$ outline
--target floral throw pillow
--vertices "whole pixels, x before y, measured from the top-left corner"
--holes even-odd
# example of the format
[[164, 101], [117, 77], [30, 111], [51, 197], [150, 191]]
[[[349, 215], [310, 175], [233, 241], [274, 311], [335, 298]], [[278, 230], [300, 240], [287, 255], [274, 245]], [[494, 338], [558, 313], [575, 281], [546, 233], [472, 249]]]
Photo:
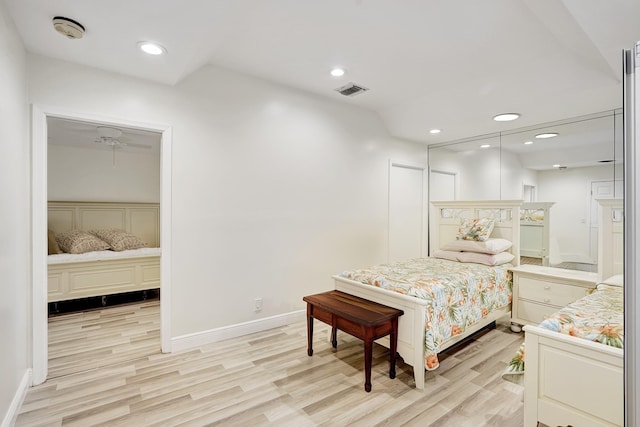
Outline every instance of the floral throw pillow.
[[489, 237], [494, 227], [494, 220], [490, 218], [475, 218], [473, 219], [467, 219], [462, 221], [458, 231], [458, 239], [465, 240], [486, 241]]
[[88, 232], [106, 242], [113, 251], [122, 251], [147, 247], [147, 243], [136, 236], [122, 230], [114, 229], [102, 229], [100, 230], [91, 230]]
[[74, 254], [78, 254], [95, 251], [109, 250], [109, 245], [95, 236], [85, 231], [77, 230], [71, 230], [69, 231], [60, 233], [55, 236], [60, 249], [64, 252]]

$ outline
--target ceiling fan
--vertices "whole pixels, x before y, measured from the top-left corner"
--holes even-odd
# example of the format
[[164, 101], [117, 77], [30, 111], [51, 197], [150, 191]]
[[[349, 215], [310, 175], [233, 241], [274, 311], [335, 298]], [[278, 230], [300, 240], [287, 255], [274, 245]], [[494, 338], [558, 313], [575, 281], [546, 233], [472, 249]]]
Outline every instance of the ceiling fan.
[[100, 144], [112, 147], [112, 166], [116, 168], [116, 149], [122, 149], [129, 147], [148, 149], [152, 148], [152, 145], [130, 143], [126, 142], [121, 139], [123, 134], [122, 130], [114, 127], [102, 126], [98, 126], [96, 130], [98, 135], [94, 142]]
[[149, 145], [143, 144], [138, 144], [126, 142], [121, 139], [123, 134], [122, 130], [114, 127], [102, 126], [98, 126], [97, 131], [98, 137], [93, 141], [96, 143], [105, 145], [113, 147], [114, 151], [116, 148], [133, 147], [147, 149], [153, 148]]

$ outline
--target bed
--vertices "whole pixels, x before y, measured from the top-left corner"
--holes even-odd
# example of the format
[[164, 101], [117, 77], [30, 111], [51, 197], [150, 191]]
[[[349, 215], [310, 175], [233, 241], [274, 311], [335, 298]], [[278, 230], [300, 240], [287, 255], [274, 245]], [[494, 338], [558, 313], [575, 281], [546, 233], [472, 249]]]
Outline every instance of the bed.
[[520, 246], [520, 252], [521, 256], [531, 258], [540, 259], [543, 266], [549, 266], [550, 230], [550, 210], [555, 202], [525, 202], [521, 206], [520, 229], [521, 227]]
[[[561, 310], [548, 322], [535, 326], [525, 326], [525, 345], [526, 367], [524, 371], [524, 426], [536, 426], [538, 421], [547, 425], [577, 425], [582, 426], [623, 425], [624, 417], [623, 405], [624, 397], [623, 349], [575, 336], [578, 329], [566, 328], [567, 320], [571, 316], [589, 319], [599, 319], [599, 327], [605, 336], [597, 341], [608, 341], [607, 335], [621, 347], [621, 343], [622, 319], [622, 287], [618, 285], [619, 304], [609, 304], [600, 302], [602, 292], [612, 292], [611, 287], [605, 288], [599, 285], [597, 291], [576, 301], [581, 314], [577, 315], [572, 304]], [[604, 200], [600, 202], [599, 262], [598, 269], [600, 277], [621, 277], [623, 262], [622, 200]], [[559, 333], [548, 328], [555, 323], [567, 333]], [[608, 279], [604, 282], [621, 284], [621, 280]], [[585, 312], [584, 307], [592, 307], [591, 312]], [[595, 305], [597, 314], [593, 313]]]
[[[429, 343], [429, 329], [425, 327], [429, 319], [429, 301], [410, 294], [401, 293], [398, 288], [393, 287], [403, 280], [394, 280], [390, 288], [384, 288], [363, 283], [361, 278], [348, 274], [361, 271], [344, 272], [333, 277], [336, 289], [360, 297], [403, 310], [405, 314], [399, 319], [398, 342], [398, 353], [408, 365], [413, 367], [416, 389], [424, 389], [424, 370], [437, 368], [437, 361], [424, 346], [436, 345], [436, 353], [447, 348], [489, 325], [498, 319], [510, 313], [511, 282], [506, 263], [499, 270], [506, 270], [508, 294], [502, 304], [495, 303], [490, 309], [482, 313], [480, 320], [472, 322], [463, 330], [454, 330], [447, 334], [440, 334]], [[455, 201], [451, 202], [432, 202], [430, 218], [430, 255], [455, 240], [462, 220], [474, 218], [492, 218], [495, 225], [491, 233], [491, 238], [508, 240], [513, 244], [508, 250], [514, 257], [510, 265], [517, 265], [519, 261], [519, 239], [520, 233], [519, 222], [521, 201]], [[437, 259], [438, 268], [443, 269], [446, 261], [451, 265], [460, 263], [447, 260]], [[393, 265], [373, 267], [385, 269], [398, 269]], [[452, 305], [447, 307], [440, 307], [439, 310], [458, 309]], [[379, 343], [388, 347], [388, 339], [381, 339]], [[490, 298], [495, 302], [504, 297], [495, 295]], [[408, 264], [419, 264], [421, 260], [410, 260]]]
[[48, 256], [48, 302], [54, 302], [160, 288], [160, 264], [159, 203], [81, 202], [63, 202], [51, 201], [48, 205], [48, 226], [51, 235], [58, 235], [73, 230], [97, 230], [116, 229], [123, 230], [138, 237], [146, 243], [147, 247], [137, 249], [117, 251], [109, 250], [93, 251], [79, 254], [61, 253], [53, 253]]

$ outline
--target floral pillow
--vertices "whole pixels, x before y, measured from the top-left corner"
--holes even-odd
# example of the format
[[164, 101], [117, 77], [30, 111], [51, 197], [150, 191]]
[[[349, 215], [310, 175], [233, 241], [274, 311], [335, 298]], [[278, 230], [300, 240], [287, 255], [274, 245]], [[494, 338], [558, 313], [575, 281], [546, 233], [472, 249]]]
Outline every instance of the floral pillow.
[[55, 234], [52, 230], [48, 230], [48, 253], [49, 255], [54, 254], [58, 254], [62, 253], [62, 251], [59, 246], [56, 240]]
[[85, 231], [77, 230], [70, 230], [70, 231], [59, 233], [55, 237], [60, 249], [64, 252], [74, 254], [78, 254], [95, 251], [108, 250], [110, 245], [95, 236]]
[[88, 231], [93, 235], [106, 242], [113, 251], [122, 251], [147, 247], [147, 243], [136, 236], [122, 230], [114, 229], [105, 229], [101, 230], [94, 230]]
[[458, 240], [465, 240], [486, 241], [489, 237], [494, 227], [494, 220], [490, 218], [476, 218], [472, 219], [465, 219], [458, 228]]

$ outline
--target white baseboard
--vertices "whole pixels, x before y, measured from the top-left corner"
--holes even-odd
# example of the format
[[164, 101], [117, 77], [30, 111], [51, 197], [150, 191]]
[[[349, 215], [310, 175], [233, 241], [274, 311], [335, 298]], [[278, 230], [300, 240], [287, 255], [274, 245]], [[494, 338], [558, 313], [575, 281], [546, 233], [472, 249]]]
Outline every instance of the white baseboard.
[[306, 317], [306, 309], [292, 312], [256, 320], [195, 333], [175, 337], [171, 339], [171, 351], [181, 351], [220, 341], [266, 330], [282, 326], [304, 320]]
[[19, 411], [25, 398], [31, 383], [31, 379], [32, 373], [31, 369], [27, 369], [24, 374], [12, 401], [10, 406], [7, 411], [2, 422], [1, 427], [9, 427], [14, 425]]

